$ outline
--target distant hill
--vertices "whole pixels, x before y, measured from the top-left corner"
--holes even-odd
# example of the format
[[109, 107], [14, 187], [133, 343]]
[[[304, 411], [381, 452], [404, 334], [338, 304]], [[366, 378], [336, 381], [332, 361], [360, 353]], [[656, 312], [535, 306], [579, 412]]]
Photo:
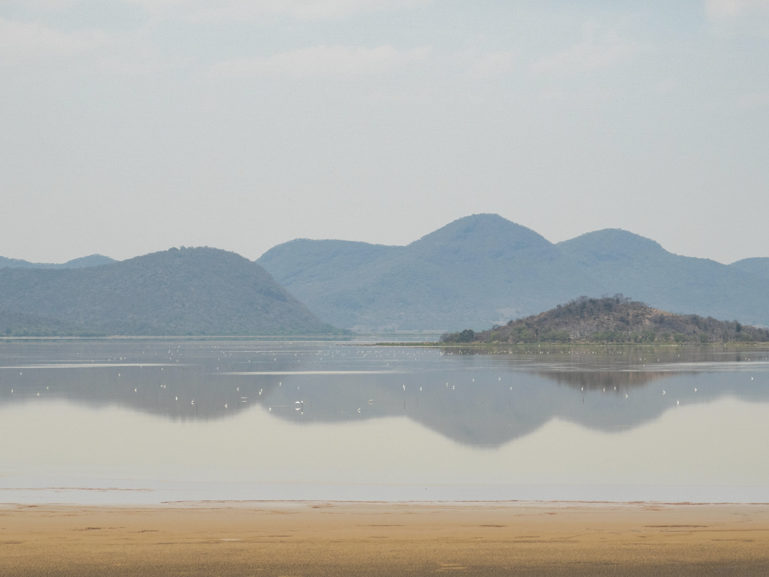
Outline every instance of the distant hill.
[[217, 335], [316, 334], [331, 332], [332, 328], [318, 320], [309, 310], [275, 282], [262, 267], [236, 254], [209, 248], [189, 248], [168, 250], [102, 266], [60, 269], [16, 268], [0, 269], [0, 334]]
[[[118, 262], [96, 254], [56, 266], [0, 258], [0, 314], [0, 333], [23, 331], [25, 324], [52, 334], [80, 332], [154, 334], [165, 332], [176, 334], [235, 334], [317, 332], [287, 310], [297, 305], [317, 322], [363, 332], [480, 330], [544, 311], [585, 294], [593, 298], [627, 293], [657, 309], [738, 321], [744, 325], [769, 326], [769, 258], [746, 259], [730, 265], [673, 254], [652, 240], [618, 229], [598, 230], [555, 245], [532, 230], [493, 214], [477, 214], [457, 220], [405, 246], [388, 246], [349, 241], [299, 239], [275, 246], [254, 263], [216, 249], [196, 249], [177, 262], [170, 251]], [[275, 281], [308, 308], [296, 304], [272, 307], [249, 295], [254, 286], [262, 286], [261, 275], [266, 269], [271, 287]]]
[[597, 342], [655, 343], [710, 343], [714, 342], [769, 341], [769, 330], [743, 325], [735, 321], [726, 322], [694, 315], [678, 315], [656, 309], [639, 302], [617, 296], [609, 298], [594, 299], [583, 297], [537, 315], [511, 321], [505, 325], [476, 333], [470, 329], [442, 336], [441, 341], [448, 343], [472, 343]]
[[729, 268], [737, 270], [769, 280], [769, 258], [763, 257], [765, 258], [750, 258], [741, 260], [731, 264]]
[[[582, 293], [600, 290], [598, 286], [553, 245], [534, 231], [494, 215], [482, 214], [460, 219], [404, 247], [395, 247], [335, 241], [294, 241], [272, 248], [257, 261], [322, 319], [336, 325], [359, 330], [440, 329], [447, 327], [476, 326], [502, 322], [531, 311], [541, 310], [572, 297], [575, 285]], [[564, 276], [569, 278], [570, 284], [563, 283]]]
[[596, 231], [556, 245], [529, 229], [492, 214], [479, 214], [460, 219], [406, 246], [386, 246], [340, 241], [296, 240], [272, 248], [257, 261], [323, 320], [345, 328], [380, 331], [416, 329], [442, 331], [466, 328], [479, 329], [546, 310], [583, 294], [595, 297], [627, 293], [662, 310], [739, 320], [745, 324], [769, 326], [769, 259], [751, 259], [727, 266], [711, 260], [674, 255], [653, 241], [623, 230], [611, 229]]
[[693, 313], [725, 319], [738, 319], [747, 324], [769, 325], [769, 284], [767, 280], [734, 266], [728, 266], [711, 260], [675, 255], [665, 250], [656, 242], [623, 230], [607, 229], [586, 234], [557, 245], [564, 254], [578, 263], [581, 268], [601, 286], [601, 292], [583, 293], [592, 296], [616, 294], [632, 294], [634, 298], [649, 303], [658, 308], [679, 313]]
[[73, 259], [60, 265], [51, 265], [55, 268], [82, 268], [95, 266], [99, 266], [116, 262], [114, 259], [100, 254], [93, 254], [88, 256]]
[[0, 268], [12, 267], [19, 268], [31, 267], [35, 264], [24, 260], [0, 257]]
[[110, 264], [116, 262], [114, 259], [98, 254], [94, 254], [87, 256], [73, 259], [64, 263], [57, 264], [49, 263], [38, 263], [30, 262], [25, 260], [0, 257], [0, 268], [38, 268], [57, 269], [80, 268]]

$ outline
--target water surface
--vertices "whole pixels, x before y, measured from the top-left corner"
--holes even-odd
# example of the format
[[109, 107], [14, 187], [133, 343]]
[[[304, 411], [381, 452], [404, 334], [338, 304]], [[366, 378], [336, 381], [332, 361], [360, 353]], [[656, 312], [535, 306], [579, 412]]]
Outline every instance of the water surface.
[[277, 342], [253, 340], [121, 340], [1, 341], [0, 352], [0, 502], [155, 502], [195, 499], [335, 499], [415, 500], [560, 499], [702, 501], [769, 501], [769, 353], [765, 350], [606, 347], [514, 350], [484, 356], [455, 349], [374, 346], [347, 342]]

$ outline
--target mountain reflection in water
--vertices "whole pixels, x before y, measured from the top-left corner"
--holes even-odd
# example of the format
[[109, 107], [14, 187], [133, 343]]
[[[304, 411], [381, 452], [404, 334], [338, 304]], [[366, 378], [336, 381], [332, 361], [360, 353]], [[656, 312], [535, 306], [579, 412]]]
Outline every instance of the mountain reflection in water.
[[477, 350], [371, 346], [357, 343], [279, 342], [248, 340], [53, 340], [0, 342], [0, 407], [56, 399], [91, 407], [119, 406], [177, 420], [221, 420], [254, 406], [293, 423], [353, 422], [402, 415], [457, 442], [471, 446], [497, 447], [530, 433], [555, 418], [605, 432], [628, 430], [654, 420], [676, 406], [706, 403], [728, 396], [744, 401], [769, 401], [769, 350], [730, 350], [719, 347], [670, 348], [596, 347], [505, 349], [479, 355]]

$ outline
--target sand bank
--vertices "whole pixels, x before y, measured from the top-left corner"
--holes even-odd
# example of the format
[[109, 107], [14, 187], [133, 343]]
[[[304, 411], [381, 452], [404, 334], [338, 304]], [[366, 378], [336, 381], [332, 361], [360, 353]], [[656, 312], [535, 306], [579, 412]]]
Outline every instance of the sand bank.
[[208, 502], [173, 504], [146, 508], [37, 505], [0, 505], [0, 576], [211, 576], [373, 576], [409, 575], [642, 576], [760, 576], [769, 575], [769, 505], [605, 504], [579, 503], [442, 503]]

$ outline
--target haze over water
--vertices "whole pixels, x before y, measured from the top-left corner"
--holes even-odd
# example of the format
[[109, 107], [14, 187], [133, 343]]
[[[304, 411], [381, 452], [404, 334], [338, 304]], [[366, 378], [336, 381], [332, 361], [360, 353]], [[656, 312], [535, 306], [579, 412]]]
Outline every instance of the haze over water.
[[548, 350], [537, 347], [485, 356], [455, 349], [374, 346], [352, 342], [281, 342], [258, 340], [123, 340], [2, 341], [0, 354], [0, 502], [156, 503], [164, 501], [222, 499], [483, 500], [505, 499], [719, 501], [769, 501], [769, 350], [601, 347]]

